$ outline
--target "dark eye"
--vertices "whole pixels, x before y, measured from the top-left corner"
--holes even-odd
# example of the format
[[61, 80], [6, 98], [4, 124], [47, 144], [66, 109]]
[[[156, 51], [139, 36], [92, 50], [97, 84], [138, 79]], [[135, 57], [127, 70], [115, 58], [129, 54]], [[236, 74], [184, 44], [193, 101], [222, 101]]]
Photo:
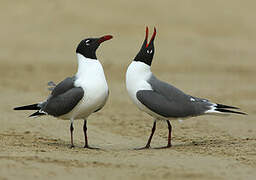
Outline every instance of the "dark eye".
[[90, 40], [86, 40], [85, 42], [87, 46], [90, 45]]

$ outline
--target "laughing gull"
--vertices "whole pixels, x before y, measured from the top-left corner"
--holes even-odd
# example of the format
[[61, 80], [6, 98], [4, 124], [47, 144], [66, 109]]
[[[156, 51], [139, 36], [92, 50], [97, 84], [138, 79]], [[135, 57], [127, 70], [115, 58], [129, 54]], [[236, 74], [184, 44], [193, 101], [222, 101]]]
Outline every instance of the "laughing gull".
[[30, 115], [30, 117], [35, 117], [45, 115], [50, 115], [59, 118], [59, 119], [70, 120], [71, 148], [74, 147], [73, 138], [73, 123], [75, 119], [84, 119], [84, 123], [83, 128], [85, 139], [85, 143], [84, 148], [92, 148], [88, 145], [87, 134], [87, 119], [89, 115], [100, 110], [105, 104], [107, 100], [109, 93], [108, 86], [105, 77], [102, 65], [99, 61], [96, 56], [96, 51], [102, 42], [112, 39], [112, 35], [108, 35], [98, 38], [88, 38], [81, 41], [77, 47], [76, 51], [78, 63], [78, 69], [76, 75], [72, 77], [68, 77], [56, 85], [52, 81], [47, 84], [54, 87], [50, 88], [51, 92], [52, 91], [49, 97], [45, 101], [38, 103], [14, 108], [14, 110], [37, 110], [36, 112]]
[[146, 36], [143, 44], [140, 50], [137, 55], [129, 66], [126, 73], [126, 87], [129, 95], [132, 100], [137, 106], [141, 110], [154, 117], [154, 121], [152, 131], [147, 143], [145, 147], [139, 149], [145, 149], [150, 147], [151, 140], [155, 131], [156, 125], [156, 120], [165, 120], [167, 123], [169, 132], [168, 137], [168, 141], [167, 148], [171, 147], [171, 135], [172, 127], [169, 120], [174, 119], [185, 118], [207, 114], [224, 114], [231, 113], [244, 114], [246, 113], [230, 110], [231, 109], [238, 109], [240, 108], [210, 102], [209, 100], [195, 97], [187, 94], [173, 86], [157, 79], [153, 74], [150, 69], [154, 54], [154, 41], [156, 34], [156, 30], [154, 27], [154, 32], [151, 39], [148, 44], [148, 27], [146, 27]]

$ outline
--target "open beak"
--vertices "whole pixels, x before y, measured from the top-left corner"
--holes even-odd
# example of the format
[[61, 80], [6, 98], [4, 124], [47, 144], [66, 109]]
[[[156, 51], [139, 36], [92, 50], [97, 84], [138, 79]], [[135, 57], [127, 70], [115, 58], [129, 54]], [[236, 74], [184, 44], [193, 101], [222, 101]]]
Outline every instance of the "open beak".
[[150, 44], [152, 42], [154, 41], [156, 34], [156, 29], [154, 26], [154, 32], [152, 36], [150, 41], [149, 42], [150, 43], [147, 43], [148, 41], [148, 28], [146, 25], [146, 34], [144, 43], [147, 48]]
[[114, 37], [110, 35], [107, 35], [100, 37], [98, 41], [99, 45], [100, 44], [105, 41], [109, 40], [113, 38]]

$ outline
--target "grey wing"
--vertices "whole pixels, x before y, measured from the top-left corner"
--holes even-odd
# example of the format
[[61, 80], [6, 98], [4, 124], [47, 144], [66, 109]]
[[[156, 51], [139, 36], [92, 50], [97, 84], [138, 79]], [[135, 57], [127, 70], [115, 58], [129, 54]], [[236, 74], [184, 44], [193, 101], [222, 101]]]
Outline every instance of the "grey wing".
[[69, 77], [65, 79], [58, 84], [52, 89], [51, 96], [53, 96], [54, 97], [64, 93], [65, 92], [75, 87], [74, 85], [75, 77]]
[[210, 109], [209, 105], [211, 105], [207, 102], [201, 101], [193, 101], [186, 99], [175, 100], [170, 100], [161, 94], [157, 92], [150, 90], [141, 90], [136, 93], [136, 95], [139, 101], [148, 108], [152, 111], [158, 114], [167, 118], [181, 118], [195, 116], [203, 114], [205, 111]]
[[190, 100], [190, 96], [186, 94], [182, 91], [175, 87], [169, 84], [159, 80], [153, 75], [152, 75], [148, 82], [151, 86], [153, 90], [153, 91], [157, 92], [162, 95], [168, 99], [172, 101], [178, 101], [182, 99], [183, 101], [188, 100]]
[[63, 93], [57, 96], [51, 96], [46, 102], [41, 105], [42, 107], [42, 109], [41, 110], [49, 114], [50, 115], [57, 117], [68, 113], [69, 112], [76, 106], [83, 97], [84, 95], [84, 90], [80, 87], [75, 87], [71, 89], [70, 89]]
[[204, 106], [211, 106], [214, 104], [212, 103], [206, 99], [195, 97], [192, 96], [185, 93], [179, 89], [174, 86], [159, 80], [158, 80], [153, 74], [149, 80], [149, 83], [154, 91], [160, 94], [166, 98], [171, 101], [182, 102], [194, 102], [198, 104], [200, 104]]

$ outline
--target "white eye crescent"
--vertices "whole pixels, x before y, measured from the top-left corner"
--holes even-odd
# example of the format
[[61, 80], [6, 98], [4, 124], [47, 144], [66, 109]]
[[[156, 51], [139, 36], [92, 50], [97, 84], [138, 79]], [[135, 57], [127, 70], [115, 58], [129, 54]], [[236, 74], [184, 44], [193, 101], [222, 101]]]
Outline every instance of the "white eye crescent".
[[147, 53], [150, 54], [154, 51], [151, 49], [152, 50], [147, 50]]
[[85, 41], [86, 45], [89, 45], [90, 43], [89, 44], [90, 40], [87, 40]]

